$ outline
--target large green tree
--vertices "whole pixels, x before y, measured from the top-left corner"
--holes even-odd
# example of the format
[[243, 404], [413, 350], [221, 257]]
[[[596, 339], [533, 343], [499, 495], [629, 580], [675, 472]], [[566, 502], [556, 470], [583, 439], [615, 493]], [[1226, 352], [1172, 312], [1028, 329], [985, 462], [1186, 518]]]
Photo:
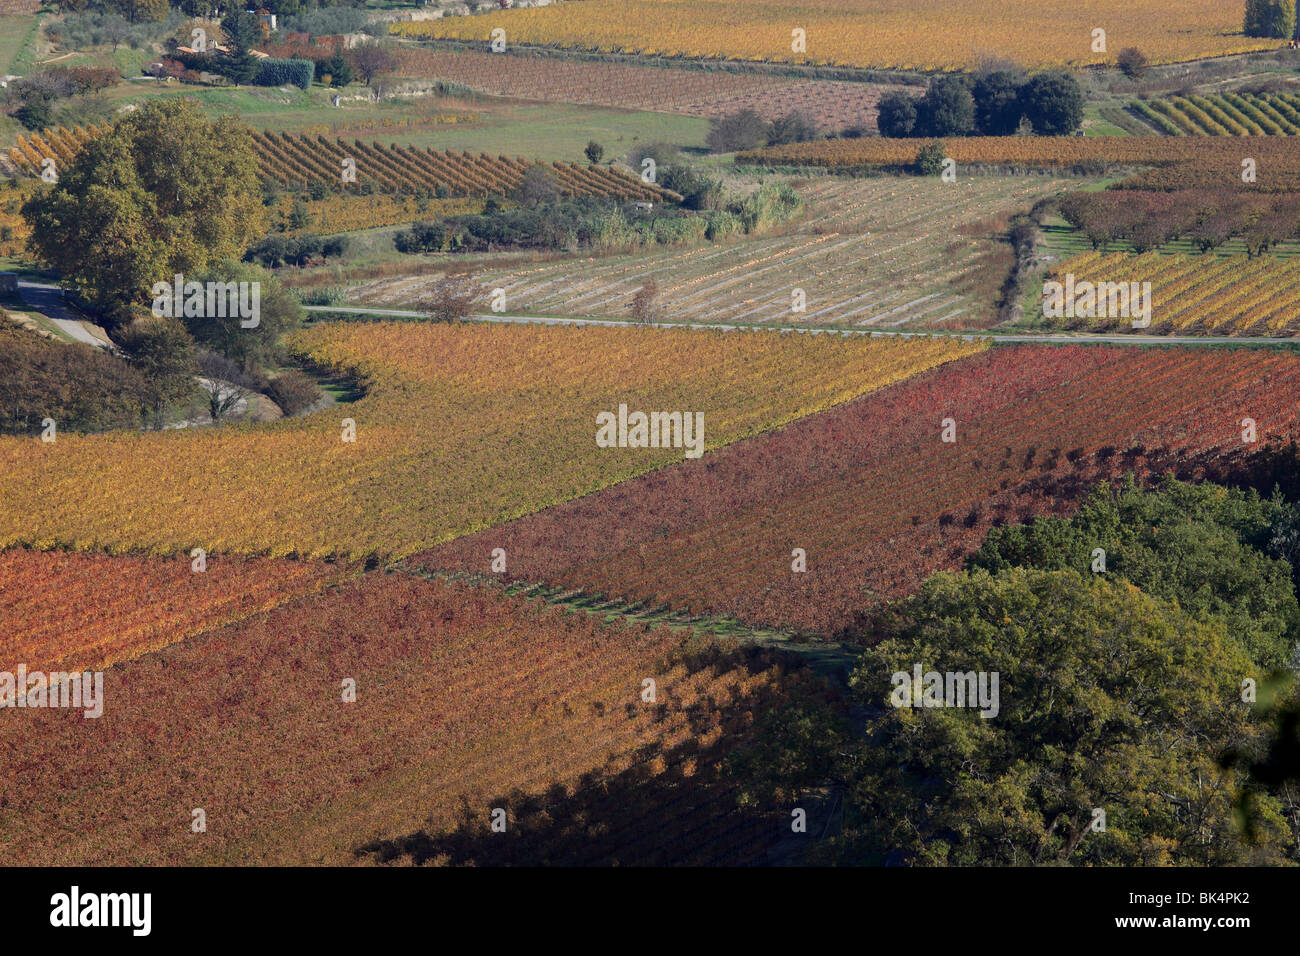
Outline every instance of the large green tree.
[[1091, 576], [1096, 562], [1105, 561], [1101, 576], [1125, 578], [1148, 593], [1177, 603], [1184, 610], [1199, 617], [1218, 615], [1261, 668], [1271, 670], [1291, 665], [1300, 631], [1300, 613], [1288, 561], [1274, 556], [1277, 531], [1291, 527], [1293, 511], [1285, 502], [1209, 483], [1192, 484], [1169, 479], [1153, 490], [1140, 487], [1130, 476], [1119, 487], [1099, 486], [1072, 519], [1043, 517], [1027, 525], [992, 528], [982, 548], [970, 559], [970, 566], [996, 572], [1017, 565], [1049, 570], [1072, 569]]
[[1047, 72], [1035, 75], [1020, 88], [1019, 105], [1023, 113], [1029, 120], [1035, 133], [1042, 135], [1069, 135], [1079, 128], [1083, 119], [1084, 97], [1078, 81], [1066, 72]]
[[127, 321], [133, 304], [149, 303], [151, 286], [181, 273], [188, 278], [218, 260], [239, 257], [250, 242], [266, 231], [250, 129], [232, 118], [207, 120], [193, 101], [178, 98], [152, 102], [118, 120], [111, 129], [83, 148], [61, 174], [56, 186], [31, 198], [22, 209], [32, 231], [29, 247], [114, 325]]
[[236, 7], [222, 21], [222, 28], [230, 45], [230, 59], [225, 72], [235, 83], [248, 83], [255, 77], [257, 69], [257, 63], [251, 52], [255, 43], [262, 39], [261, 22], [254, 13]]
[[[978, 864], [1209, 865], [1281, 862], [1292, 839], [1275, 798], [1261, 793], [1254, 806], [1256, 844], [1243, 839], [1232, 814], [1245, 773], [1219, 765], [1220, 753], [1254, 747], [1262, 734], [1241, 694], [1241, 681], [1260, 672], [1219, 620], [1201, 621], [1125, 582], [1087, 579], [1076, 572], [1014, 568], [993, 576], [983, 571], [938, 574], [902, 606], [897, 631], [863, 656], [850, 682], [861, 703], [875, 713], [855, 750], [847, 784], [855, 820], [835, 846], [842, 860], [923, 864]], [[917, 663], [926, 671], [999, 674], [998, 714], [988, 719], [971, 707], [891, 707], [892, 674], [911, 673]]]
[[918, 104], [918, 125], [926, 135], [939, 136], [962, 136], [971, 134], [975, 124], [975, 110], [973, 96], [963, 79], [955, 76], [939, 76], [932, 79], [925, 95]]
[[1293, 36], [1296, 26], [1297, 10], [1294, 0], [1246, 0], [1244, 15], [1244, 31], [1248, 36], [1272, 38], [1289, 39]]

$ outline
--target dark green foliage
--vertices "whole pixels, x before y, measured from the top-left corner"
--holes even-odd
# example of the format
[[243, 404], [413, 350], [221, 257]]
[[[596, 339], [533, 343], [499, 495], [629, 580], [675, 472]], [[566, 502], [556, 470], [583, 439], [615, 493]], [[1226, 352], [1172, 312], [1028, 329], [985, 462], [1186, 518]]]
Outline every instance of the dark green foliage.
[[932, 80], [926, 94], [918, 104], [918, 126], [926, 135], [939, 136], [968, 136], [975, 128], [975, 105], [971, 90], [962, 78], [954, 76], [938, 76]]
[[315, 65], [312, 60], [301, 59], [265, 58], [257, 61], [257, 68], [251, 80], [254, 85], [263, 86], [274, 86], [293, 85], [305, 90], [311, 86], [315, 73]]
[[970, 558], [969, 566], [995, 572], [1018, 566], [1048, 570], [1071, 569], [1091, 575], [1094, 548], [1105, 550], [1105, 577], [1126, 579], [1148, 593], [1174, 603], [1196, 617], [1218, 616], [1260, 667], [1270, 669], [1291, 664], [1295, 643], [1300, 637], [1300, 612], [1288, 562], [1267, 552], [1278, 534], [1289, 542], [1288, 530], [1295, 528], [1295, 511], [1281, 501], [1209, 484], [1190, 484], [1169, 480], [1154, 491], [1145, 491], [1129, 479], [1120, 488], [1099, 487], [1073, 519], [1041, 518], [1030, 524], [992, 529], [981, 549]]
[[1035, 133], [1042, 135], [1069, 135], [1080, 127], [1083, 117], [1084, 96], [1081, 87], [1071, 75], [1061, 72], [1048, 72], [1035, 75], [1021, 88], [1020, 101], [1023, 113], [1030, 122]]
[[881, 136], [893, 138], [905, 138], [913, 135], [917, 124], [917, 98], [900, 91], [893, 91], [883, 96], [878, 103], [878, 126]]
[[1014, 134], [1020, 125], [1022, 114], [1020, 99], [1020, 89], [1024, 79], [1019, 73], [1009, 70], [990, 70], [976, 76], [972, 88], [975, 111], [975, 132], [979, 135], [1001, 136]]
[[925, 176], [938, 175], [942, 170], [946, 154], [942, 142], [935, 142], [924, 145], [918, 152], [914, 164], [914, 168], [917, 174]]

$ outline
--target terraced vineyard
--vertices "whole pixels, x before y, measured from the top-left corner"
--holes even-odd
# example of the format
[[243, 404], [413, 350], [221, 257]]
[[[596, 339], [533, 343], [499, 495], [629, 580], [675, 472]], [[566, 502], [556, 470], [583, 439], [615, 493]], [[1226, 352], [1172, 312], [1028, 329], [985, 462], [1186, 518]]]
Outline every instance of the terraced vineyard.
[[[650, 278], [658, 283], [667, 320], [805, 324], [873, 328], [960, 326], [985, 329], [996, 321], [995, 300], [1013, 261], [1010, 246], [1001, 237], [1006, 217], [1065, 185], [1055, 179], [968, 178], [953, 185], [926, 179], [891, 177], [858, 181], [820, 180], [797, 185], [809, 209], [806, 219], [782, 234], [748, 241], [610, 257], [590, 257], [490, 271], [484, 278], [486, 288], [505, 288], [508, 311], [626, 316], [634, 293]], [[428, 293], [430, 278], [421, 276], [381, 280], [360, 286], [354, 297], [361, 304], [419, 304]], [[791, 312], [796, 287], [806, 292], [806, 311]]]
[[[1294, 257], [1282, 259], [1266, 255], [1252, 258], [1242, 255], [1212, 257], [1154, 252], [1138, 255], [1122, 252], [1106, 254], [1089, 251], [1067, 260], [1053, 271], [1058, 278], [1072, 272], [1076, 282], [1151, 282], [1152, 324], [1142, 334], [1291, 335], [1300, 333], [1300, 260]], [[1063, 321], [1070, 327], [1101, 331], [1133, 331], [1131, 320], [1119, 318], [1083, 318]]]
[[[313, 181], [341, 187], [344, 170], [351, 165], [357, 186], [368, 183], [381, 192], [410, 193], [421, 189], [447, 196], [479, 197], [507, 195], [517, 188], [526, 170], [534, 164], [527, 159], [456, 153], [374, 142], [368, 145], [357, 139], [351, 141], [283, 132], [256, 131], [253, 138], [262, 178], [279, 186], [304, 188]], [[595, 167], [572, 163], [549, 163], [559, 188], [565, 196], [593, 196], [613, 199], [657, 201], [670, 196], [666, 191], [607, 166]], [[10, 157], [17, 170], [30, 175], [38, 175], [46, 156], [65, 164], [97, 132], [96, 128], [53, 129], [19, 138], [18, 145], [10, 150]]]
[[1230, 136], [1265, 135], [1295, 135], [1300, 132], [1300, 94], [1291, 93], [1259, 94], [1224, 94], [1178, 96], [1151, 100], [1135, 100], [1127, 107], [1130, 113], [1158, 132], [1176, 136], [1197, 135]]

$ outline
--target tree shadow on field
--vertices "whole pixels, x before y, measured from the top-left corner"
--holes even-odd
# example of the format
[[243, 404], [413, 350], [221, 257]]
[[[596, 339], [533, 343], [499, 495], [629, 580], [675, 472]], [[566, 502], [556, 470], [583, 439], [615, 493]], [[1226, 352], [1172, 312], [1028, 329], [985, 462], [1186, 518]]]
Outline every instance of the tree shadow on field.
[[[603, 866], [758, 865], [768, 863], [769, 852], [789, 834], [790, 808], [742, 809], [740, 781], [728, 775], [722, 764], [727, 754], [751, 737], [746, 711], [758, 713], [783, 699], [784, 691], [767, 686], [760, 692], [718, 708], [709, 698], [679, 709], [660, 703], [657, 719], [675, 718], [673, 725], [684, 742], [670, 747], [658, 741], [640, 748], [616, 768], [587, 773], [571, 786], [555, 785], [540, 791], [517, 789], [485, 799], [461, 798], [455, 825], [443, 832], [417, 831], [400, 837], [375, 841], [355, 849], [357, 858], [369, 857], [372, 862], [488, 866]], [[772, 664], [776, 652], [746, 649], [716, 657], [705, 665], [718, 675], [739, 665], [754, 675]], [[492, 811], [500, 807], [508, 812], [504, 832], [493, 832]], [[682, 715], [690, 733], [680, 733]], [[701, 746], [701, 738], [717, 741]]]

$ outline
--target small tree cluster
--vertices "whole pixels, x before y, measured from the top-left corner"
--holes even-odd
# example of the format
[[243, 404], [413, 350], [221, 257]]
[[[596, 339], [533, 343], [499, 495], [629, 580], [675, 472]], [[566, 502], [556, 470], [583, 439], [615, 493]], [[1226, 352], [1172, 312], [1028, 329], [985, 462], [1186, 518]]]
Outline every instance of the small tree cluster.
[[1064, 72], [1045, 72], [1026, 78], [1014, 70], [999, 68], [982, 72], [973, 78], [939, 76], [932, 79], [926, 93], [919, 98], [897, 90], [885, 95], [878, 104], [878, 126], [882, 136], [895, 138], [981, 135], [998, 136], [1014, 134], [1026, 119], [1035, 133], [1046, 135], [1066, 135], [1075, 131], [1082, 122], [1084, 97], [1077, 80]]
[[711, 151], [720, 153], [760, 147], [815, 140], [822, 134], [816, 124], [803, 115], [795, 112], [790, 112], [770, 122], [766, 121], [753, 110], [745, 109], [712, 120], [706, 139]]

